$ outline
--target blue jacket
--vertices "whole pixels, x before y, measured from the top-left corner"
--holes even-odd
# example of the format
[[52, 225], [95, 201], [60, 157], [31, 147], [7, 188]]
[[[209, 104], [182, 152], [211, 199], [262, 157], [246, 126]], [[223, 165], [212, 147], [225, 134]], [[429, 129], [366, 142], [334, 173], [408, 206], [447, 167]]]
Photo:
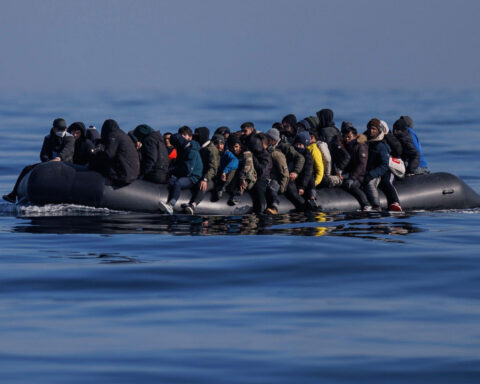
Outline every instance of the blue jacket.
[[238, 169], [239, 162], [237, 158], [233, 153], [228, 150], [225, 150], [221, 155], [219, 172], [220, 174], [225, 173], [227, 174], [234, 170]]
[[171, 143], [177, 150], [177, 156], [175, 168], [173, 174], [177, 177], [188, 177], [194, 184], [198, 182], [202, 176], [203, 169], [203, 165], [200, 153], [199, 154], [200, 146], [195, 140], [188, 141], [179, 134], [175, 134], [171, 136]]
[[383, 176], [387, 172], [389, 168], [389, 163], [390, 149], [388, 145], [383, 141], [368, 141], [368, 152], [367, 171], [367, 175], [372, 179]]
[[413, 128], [408, 127], [408, 131], [410, 132], [412, 139], [414, 145], [418, 151], [420, 156], [420, 160], [419, 167], [427, 168], [429, 166], [428, 165], [423, 155], [423, 154], [420, 142], [417, 136], [413, 130], [411, 129]]

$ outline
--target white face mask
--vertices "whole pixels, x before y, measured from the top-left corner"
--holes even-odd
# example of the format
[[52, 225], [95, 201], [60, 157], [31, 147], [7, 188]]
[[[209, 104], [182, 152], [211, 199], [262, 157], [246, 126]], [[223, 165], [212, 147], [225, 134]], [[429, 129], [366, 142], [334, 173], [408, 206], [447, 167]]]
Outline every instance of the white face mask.
[[65, 130], [61, 131], [55, 131], [55, 134], [59, 137], [63, 138], [65, 136], [66, 132]]

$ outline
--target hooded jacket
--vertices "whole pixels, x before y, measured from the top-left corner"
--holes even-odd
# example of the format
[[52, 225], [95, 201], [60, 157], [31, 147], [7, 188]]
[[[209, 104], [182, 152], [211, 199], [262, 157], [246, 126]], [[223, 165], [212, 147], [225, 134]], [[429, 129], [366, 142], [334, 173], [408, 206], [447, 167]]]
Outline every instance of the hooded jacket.
[[125, 132], [121, 130], [116, 121], [109, 119], [104, 122], [101, 132], [102, 143], [104, 146], [104, 150], [97, 153], [92, 159], [90, 163], [91, 168], [101, 173], [115, 184], [122, 185], [130, 183], [139, 177], [140, 169], [140, 163], [138, 154], [134, 144]]
[[40, 159], [42, 162], [46, 162], [55, 158], [58, 157], [65, 162], [72, 162], [75, 148], [75, 141], [73, 137], [70, 133], [66, 132], [65, 136], [61, 137], [57, 136], [52, 128], [49, 135], [45, 136], [43, 144], [41, 150], [40, 155]]
[[341, 142], [342, 138], [341, 134], [339, 130], [335, 125], [333, 121], [333, 111], [329, 109], [323, 109], [317, 112], [317, 116], [319, 120], [318, 129], [319, 138], [320, 138], [327, 143], [331, 152], [333, 152], [332, 150], [335, 138], [337, 138], [337, 142]]
[[263, 143], [257, 136], [257, 140], [253, 143], [255, 144], [249, 147], [249, 149], [253, 156], [253, 162], [255, 170], [257, 174], [257, 181], [261, 179], [266, 180], [270, 178], [273, 164], [272, 162], [272, 158], [269, 152], [263, 147]]
[[287, 163], [285, 155], [275, 146], [269, 146], [268, 150], [271, 155], [272, 159], [272, 163], [271, 178], [277, 181], [280, 187], [279, 193], [284, 193], [288, 184], [289, 178], [289, 172]]
[[368, 159], [368, 153], [367, 138], [364, 134], [360, 134], [357, 138], [346, 144], [346, 148], [350, 155], [350, 161], [345, 171], [349, 173], [349, 178], [363, 183], [366, 172]]
[[177, 151], [177, 158], [175, 162], [175, 166], [173, 173], [177, 178], [188, 177], [194, 185], [196, 184], [202, 176], [203, 166], [202, 159], [200, 155], [200, 145], [195, 140], [187, 141], [184, 137], [177, 133], [172, 135], [170, 141]]
[[144, 180], [155, 182], [166, 181], [169, 164], [169, 157], [163, 136], [159, 131], [154, 131], [138, 139], [142, 142], [141, 153], [141, 174], [144, 175]]
[[383, 141], [384, 137], [384, 133], [380, 132], [378, 136], [369, 140], [368, 143], [368, 156], [366, 174], [370, 180], [384, 175], [388, 171], [389, 167], [389, 163], [390, 149], [388, 145]]
[[402, 155], [401, 157], [404, 162], [406, 166], [406, 173], [408, 174], [413, 173], [418, 167], [420, 163], [420, 157], [419, 153], [414, 144], [410, 132], [406, 129], [397, 131], [395, 136], [402, 145]]
[[287, 142], [281, 142], [277, 144], [277, 149], [281, 151], [285, 156], [287, 163], [289, 172], [295, 172], [297, 175], [300, 174], [304, 166], [305, 158], [295, 149], [293, 145]]
[[93, 142], [86, 137], [86, 129], [85, 125], [81, 122], [76, 122], [69, 125], [68, 131], [70, 134], [74, 131], [80, 131], [81, 133], [79, 138], [75, 140], [73, 160], [74, 164], [82, 165], [86, 165], [89, 161], [91, 155], [91, 151], [94, 146]]
[[220, 155], [218, 150], [216, 146], [209, 140], [205, 141], [200, 149], [200, 153], [202, 160], [203, 166], [202, 177], [206, 182], [210, 181], [214, 178], [218, 171], [220, 164]]

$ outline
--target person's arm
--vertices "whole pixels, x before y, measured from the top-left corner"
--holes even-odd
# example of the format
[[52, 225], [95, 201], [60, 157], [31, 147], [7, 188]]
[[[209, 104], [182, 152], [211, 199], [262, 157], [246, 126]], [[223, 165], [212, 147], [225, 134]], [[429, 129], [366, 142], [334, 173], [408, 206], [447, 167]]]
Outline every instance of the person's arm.
[[143, 143], [142, 160], [142, 175], [146, 175], [150, 173], [155, 165], [158, 159], [158, 147], [156, 142], [149, 137], [147, 137]]
[[311, 153], [313, 160], [313, 171], [315, 175], [315, 179], [314, 182], [315, 186], [319, 185], [323, 179], [324, 171], [323, 161], [321, 153], [316, 144], [312, 144], [314, 145], [309, 146], [309, 151], [311, 147]]
[[40, 158], [41, 162], [46, 162], [50, 160], [48, 152], [48, 146], [49, 136], [46, 136], [44, 139], [40, 154]]
[[73, 157], [75, 149], [75, 139], [71, 136], [65, 136], [62, 145], [62, 147], [57, 155], [57, 156], [60, 160], [61, 161], [73, 162]]
[[228, 160], [226, 165], [223, 171], [223, 173], [227, 174], [234, 170], [238, 169], [238, 166], [239, 162], [235, 155], [229, 151], [228, 151], [224, 154], [227, 156]]
[[353, 164], [352, 170], [350, 173], [350, 179], [360, 181], [360, 178], [366, 173], [366, 169], [368, 160], [368, 146], [365, 144], [359, 144], [358, 153], [358, 162], [355, 164]]

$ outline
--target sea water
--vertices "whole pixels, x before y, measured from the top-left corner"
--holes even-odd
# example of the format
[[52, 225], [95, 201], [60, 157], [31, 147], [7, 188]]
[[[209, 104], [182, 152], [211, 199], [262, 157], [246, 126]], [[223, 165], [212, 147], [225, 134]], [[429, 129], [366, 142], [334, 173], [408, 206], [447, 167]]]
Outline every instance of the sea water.
[[[332, 383], [480, 383], [480, 210], [427, 212], [282, 215], [275, 217], [170, 217], [67, 205], [17, 207], [2, 201], [0, 209], [0, 382], [24, 383]], [[144, 122], [165, 133], [184, 125], [214, 129], [225, 124], [235, 131], [243, 121], [252, 121], [261, 132], [290, 112], [302, 118], [328, 107], [334, 110], [337, 127], [346, 119], [362, 131], [370, 117], [379, 117], [391, 124], [401, 115], [411, 115], [431, 171], [451, 171], [480, 193], [478, 148], [480, 144], [480, 91], [378, 91], [300, 90], [290, 92], [213, 90], [194, 93], [149, 92], [74, 94], [0, 94], [0, 191], [9, 192], [23, 166], [37, 162], [42, 141], [55, 118], [64, 117], [69, 124], [77, 120], [100, 127], [105, 119], [114, 117], [125, 132]]]

